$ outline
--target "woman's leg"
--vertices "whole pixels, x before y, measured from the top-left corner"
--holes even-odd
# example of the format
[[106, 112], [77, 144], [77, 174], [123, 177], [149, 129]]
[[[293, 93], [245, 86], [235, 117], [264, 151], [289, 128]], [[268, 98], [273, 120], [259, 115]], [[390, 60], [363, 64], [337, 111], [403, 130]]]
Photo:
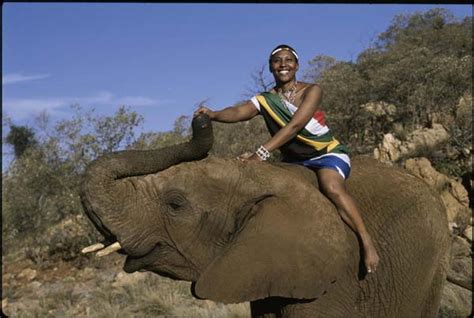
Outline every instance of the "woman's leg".
[[358, 234], [362, 241], [364, 250], [364, 261], [368, 272], [372, 272], [376, 271], [379, 260], [379, 258], [370, 236], [367, 231], [364, 224], [355, 202], [346, 189], [344, 178], [335, 170], [322, 168], [316, 171], [318, 178], [320, 189], [336, 206], [343, 220]]

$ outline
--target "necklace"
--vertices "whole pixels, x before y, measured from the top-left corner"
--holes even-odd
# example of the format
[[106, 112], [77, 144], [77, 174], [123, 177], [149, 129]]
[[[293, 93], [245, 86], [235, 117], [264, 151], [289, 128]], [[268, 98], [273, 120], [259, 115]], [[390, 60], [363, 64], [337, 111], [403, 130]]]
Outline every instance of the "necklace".
[[290, 89], [286, 90], [284, 90], [281, 88], [277, 88], [277, 92], [280, 97], [283, 100], [281, 101], [285, 100], [294, 105], [296, 94], [297, 82], [296, 79], [293, 85]]

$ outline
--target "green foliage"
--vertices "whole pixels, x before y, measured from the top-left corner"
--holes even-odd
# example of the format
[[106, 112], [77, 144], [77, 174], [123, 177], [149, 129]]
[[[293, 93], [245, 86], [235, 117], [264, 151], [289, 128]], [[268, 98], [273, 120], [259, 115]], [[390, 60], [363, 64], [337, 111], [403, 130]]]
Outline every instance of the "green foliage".
[[426, 12], [419, 12], [408, 15], [402, 14], [395, 17], [386, 31], [380, 34], [376, 43], [376, 47], [381, 50], [386, 50], [396, 47], [400, 47], [407, 52], [409, 48], [417, 47], [425, 47], [431, 51], [461, 58], [472, 53], [472, 40], [471, 36], [472, 28], [472, 17], [467, 17], [461, 21], [457, 21], [451, 13], [446, 9], [439, 8], [430, 10]]
[[150, 132], [142, 133], [138, 139], [128, 147], [131, 149], [143, 150], [150, 149], [156, 149], [181, 143], [187, 141], [191, 136], [191, 118], [185, 115], [178, 117], [175, 121], [173, 130], [165, 132]]
[[143, 122], [143, 117], [135, 112], [129, 110], [122, 105], [113, 116], [99, 116], [95, 115], [93, 110], [87, 112], [83, 111], [79, 105], [73, 105], [74, 114], [72, 119], [64, 120], [58, 123], [54, 128], [54, 132], [50, 133], [50, 137], [46, 142], [51, 144], [51, 147], [57, 147], [58, 151], [48, 151], [54, 153], [58, 156], [56, 159], [71, 163], [75, 168], [76, 173], [82, 172], [87, 163], [104, 153], [125, 149], [129, 144], [135, 140], [135, 134], [134, 129], [140, 126]]
[[25, 249], [25, 257], [41, 268], [50, 267], [50, 263], [60, 261], [72, 262], [78, 268], [83, 266], [94, 255], [82, 255], [81, 251], [83, 247], [91, 245], [97, 242], [101, 239], [98, 233], [83, 215], [79, 214], [64, 217], [62, 221], [50, 226], [44, 231], [38, 234], [34, 237], [29, 238], [29, 242]]
[[134, 128], [141, 124], [143, 120], [141, 116], [121, 106], [113, 116], [94, 116], [93, 111], [85, 112], [77, 105], [72, 107], [74, 111], [73, 119], [63, 120], [52, 127], [47, 115], [43, 113], [37, 118], [38, 138], [35, 148], [29, 147], [22, 156], [13, 161], [8, 169], [3, 173], [2, 184], [2, 223], [4, 236], [7, 240], [36, 238], [39, 242], [39, 236], [47, 230], [51, 225], [56, 224], [68, 216], [82, 214], [82, 207], [79, 201], [79, 187], [81, 183], [81, 176], [86, 165], [102, 153], [121, 149], [134, 140]]
[[332, 57], [324, 55], [318, 55], [308, 62], [310, 68], [305, 71], [303, 76], [305, 80], [317, 83], [321, 80], [322, 74], [329, 69], [337, 64], [337, 60]]
[[23, 153], [29, 148], [34, 147], [37, 143], [34, 132], [31, 128], [25, 126], [21, 126], [11, 125], [10, 130], [6, 138], [7, 143], [13, 146], [15, 155], [16, 158], [20, 158]]
[[40, 230], [40, 224], [56, 222], [69, 211], [74, 209], [74, 199], [69, 187], [64, 184], [66, 178], [62, 173], [62, 169], [57, 169], [45, 163], [44, 157], [39, 150], [34, 150], [24, 155], [12, 165], [6, 175], [3, 176], [2, 184], [3, 190], [3, 208], [2, 219], [4, 228], [8, 236], [15, 237], [18, 235], [34, 229]]
[[[427, 12], [396, 16], [387, 30], [379, 35], [374, 45], [361, 53], [355, 62], [337, 61], [331, 57], [319, 55], [314, 58], [305, 74], [305, 79], [320, 83], [324, 91], [323, 106], [327, 113], [329, 125], [335, 132], [336, 136], [356, 153], [368, 153], [380, 142], [385, 133], [396, 130], [398, 135], [404, 135], [403, 130], [409, 132], [422, 127], [429, 127], [433, 121], [433, 115], [437, 114], [438, 121], [444, 125], [455, 137], [453, 141], [457, 150], [461, 152], [472, 143], [472, 116], [458, 116], [459, 98], [472, 95], [472, 17], [468, 17], [461, 21], [456, 20], [446, 9], [434, 9]], [[366, 112], [362, 106], [372, 102], [382, 102], [396, 106], [396, 111], [391, 118], [381, 118]]]

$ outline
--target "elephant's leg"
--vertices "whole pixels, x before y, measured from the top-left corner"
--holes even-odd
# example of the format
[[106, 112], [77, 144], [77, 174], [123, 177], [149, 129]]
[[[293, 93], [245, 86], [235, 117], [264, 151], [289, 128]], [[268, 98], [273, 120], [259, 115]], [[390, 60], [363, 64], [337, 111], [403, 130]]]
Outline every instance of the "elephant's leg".
[[446, 273], [444, 269], [438, 269], [433, 278], [432, 283], [428, 292], [427, 297], [425, 301], [423, 310], [420, 317], [437, 317], [439, 309], [442, 293], [443, 287], [445, 283], [446, 277]]

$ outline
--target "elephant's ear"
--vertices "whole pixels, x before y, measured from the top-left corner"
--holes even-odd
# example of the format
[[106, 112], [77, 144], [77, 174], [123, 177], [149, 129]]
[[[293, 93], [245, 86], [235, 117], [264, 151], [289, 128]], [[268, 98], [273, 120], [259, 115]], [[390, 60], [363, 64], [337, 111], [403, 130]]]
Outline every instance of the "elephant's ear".
[[317, 298], [330, 289], [342, 271], [343, 266], [349, 256], [344, 226], [337, 212], [329, 201], [323, 199], [319, 207], [311, 211], [295, 211], [287, 201], [271, 197], [255, 205], [252, 212], [253, 215], [224, 253], [207, 267], [194, 286], [194, 293], [198, 297], [225, 303], [235, 303], [260, 299], [273, 296], [304, 299]]

